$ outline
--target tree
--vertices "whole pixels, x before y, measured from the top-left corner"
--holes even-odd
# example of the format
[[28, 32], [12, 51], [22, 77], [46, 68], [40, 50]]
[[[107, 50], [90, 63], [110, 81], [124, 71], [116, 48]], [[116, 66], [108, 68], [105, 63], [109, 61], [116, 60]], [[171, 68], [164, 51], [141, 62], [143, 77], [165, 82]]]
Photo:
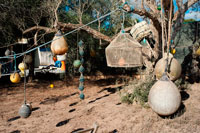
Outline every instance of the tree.
[[[138, 6], [135, 6], [134, 10], [130, 12], [132, 12], [138, 14], [141, 16], [145, 16], [149, 18], [151, 21], [157, 32], [154, 32], [154, 37], [156, 41], [155, 47], [155, 51], [159, 54], [159, 44], [162, 44], [162, 35], [157, 33], [161, 33], [161, 23], [163, 19], [164, 21], [164, 29], [168, 29], [168, 25], [170, 14], [169, 16], [170, 10], [170, 0], [169, 1], [165, 1], [163, 0], [163, 3], [162, 3], [164, 10], [164, 19], [161, 18], [161, 11], [157, 10], [158, 4], [159, 3], [161, 3], [161, 0], [157, 1], [157, 4], [155, 1], [151, 0], [141, 0], [140, 3], [141, 3], [139, 7], [138, 1], [135, 0], [133, 3], [137, 2]], [[172, 20], [173, 20], [172, 25], [173, 29], [172, 40], [174, 39], [177, 32], [181, 27], [181, 25], [184, 19], [184, 15], [187, 10], [199, 0], [189, 0], [184, 3], [183, 4], [183, 0], [176, 0], [177, 5], [178, 7], [178, 11], [174, 12]], [[130, 11], [129, 5], [128, 5], [124, 8], [128, 11]], [[125, 2], [125, 0], [121, 0], [123, 1], [124, 4]], [[168, 31], [166, 31], [166, 34], [168, 34]]]

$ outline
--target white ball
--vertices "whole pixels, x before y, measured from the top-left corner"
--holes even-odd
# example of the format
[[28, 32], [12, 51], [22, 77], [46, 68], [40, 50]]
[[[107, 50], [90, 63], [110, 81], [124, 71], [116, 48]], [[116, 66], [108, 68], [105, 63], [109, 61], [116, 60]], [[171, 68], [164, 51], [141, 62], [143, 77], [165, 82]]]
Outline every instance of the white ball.
[[149, 93], [148, 100], [149, 104], [153, 111], [160, 115], [166, 116], [175, 113], [178, 109], [180, 105], [181, 101], [181, 96], [179, 91], [175, 84], [171, 81], [163, 81], [159, 80], [153, 85]]

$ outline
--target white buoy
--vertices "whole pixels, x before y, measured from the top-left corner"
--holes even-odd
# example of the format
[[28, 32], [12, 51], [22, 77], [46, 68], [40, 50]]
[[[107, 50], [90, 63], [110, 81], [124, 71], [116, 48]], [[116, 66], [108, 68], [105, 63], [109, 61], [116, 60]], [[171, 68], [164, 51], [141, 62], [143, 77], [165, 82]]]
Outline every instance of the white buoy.
[[160, 115], [165, 116], [171, 115], [171, 114], [175, 113], [178, 109], [181, 103], [181, 96], [179, 91], [175, 84], [171, 81], [169, 80], [167, 76], [166, 76], [163, 81], [163, 77], [154, 84], [151, 89], [149, 93], [148, 100], [149, 104], [153, 111]]

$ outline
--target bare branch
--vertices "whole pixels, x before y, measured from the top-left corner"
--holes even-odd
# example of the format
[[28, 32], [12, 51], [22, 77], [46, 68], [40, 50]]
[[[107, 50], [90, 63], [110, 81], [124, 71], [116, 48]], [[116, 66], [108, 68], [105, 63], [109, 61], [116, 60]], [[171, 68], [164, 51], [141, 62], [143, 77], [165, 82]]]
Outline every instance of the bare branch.
[[59, 0], [59, 1], [56, 8], [55, 9], [54, 14], [55, 12], [55, 20], [54, 27], [56, 27], [59, 20], [58, 19], [57, 11], [59, 7], [62, 2], [62, 0]]
[[43, 30], [47, 33], [50, 33], [58, 31], [57, 30], [53, 28], [50, 28], [42, 26], [34, 26], [30, 28], [29, 28], [24, 31], [23, 30], [23, 34], [28, 34], [26, 33], [31, 32], [35, 30]]

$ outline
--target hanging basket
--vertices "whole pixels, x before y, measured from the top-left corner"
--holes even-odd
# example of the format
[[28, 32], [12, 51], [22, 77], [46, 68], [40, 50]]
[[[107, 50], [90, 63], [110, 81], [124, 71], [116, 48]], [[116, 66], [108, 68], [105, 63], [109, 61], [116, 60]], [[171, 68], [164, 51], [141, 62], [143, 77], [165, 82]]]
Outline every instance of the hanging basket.
[[107, 46], [105, 52], [106, 52], [106, 56], [107, 64], [109, 67], [136, 67], [143, 66], [142, 51], [142, 46], [127, 33], [121, 33]]
[[55, 35], [53, 39], [54, 40], [51, 44], [51, 48], [52, 52], [56, 55], [61, 55], [65, 54], [68, 50], [68, 45], [65, 39], [62, 35], [60, 31], [58, 31]]
[[151, 33], [150, 27], [149, 26], [146, 21], [142, 21], [142, 22], [135, 24], [132, 28], [130, 32], [134, 39], [138, 41], [142, 41], [140, 40], [143, 39], [145, 37], [150, 35]]

